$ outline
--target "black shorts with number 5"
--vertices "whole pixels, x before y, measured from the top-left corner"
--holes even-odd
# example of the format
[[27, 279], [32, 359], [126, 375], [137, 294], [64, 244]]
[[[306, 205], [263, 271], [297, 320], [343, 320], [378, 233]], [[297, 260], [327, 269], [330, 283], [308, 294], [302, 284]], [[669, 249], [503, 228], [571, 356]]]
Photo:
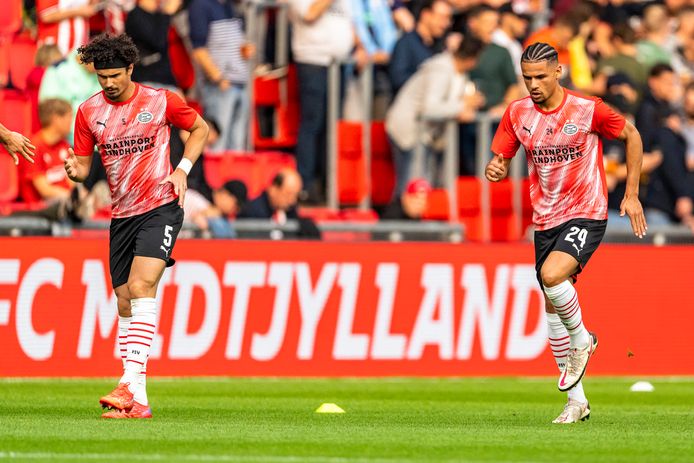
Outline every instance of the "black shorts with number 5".
[[541, 269], [546, 259], [552, 251], [560, 251], [570, 254], [579, 262], [579, 267], [572, 277], [575, 283], [577, 276], [583, 269], [601, 242], [605, 233], [607, 220], [596, 220], [579, 218], [570, 220], [556, 227], [541, 231], [536, 231], [534, 235], [535, 255], [535, 268], [538, 281], [542, 288]]
[[175, 260], [170, 256], [183, 222], [184, 211], [178, 204], [178, 199], [172, 202], [136, 216], [112, 219], [110, 227], [110, 271], [113, 289], [127, 283], [134, 256], [152, 257], [162, 259], [167, 263], [167, 267], [174, 266]]

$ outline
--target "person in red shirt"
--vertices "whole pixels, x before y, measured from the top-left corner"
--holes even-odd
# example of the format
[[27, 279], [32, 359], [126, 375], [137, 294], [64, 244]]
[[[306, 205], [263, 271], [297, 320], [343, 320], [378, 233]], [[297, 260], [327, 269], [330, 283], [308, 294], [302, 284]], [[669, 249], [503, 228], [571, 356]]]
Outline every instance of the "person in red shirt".
[[68, 200], [70, 196], [73, 185], [68, 178], [64, 168], [64, 162], [67, 157], [70, 146], [67, 141], [67, 137], [71, 131], [72, 121], [72, 107], [67, 101], [59, 99], [49, 99], [39, 103], [39, 117], [42, 128], [32, 137], [36, 150], [37, 155], [33, 164], [23, 164], [20, 168], [20, 179], [19, 190], [21, 199], [25, 202], [30, 203], [44, 201], [51, 202]]
[[38, 45], [53, 44], [58, 46], [63, 56], [67, 56], [71, 51], [87, 42], [89, 35], [89, 18], [96, 14], [103, 4], [88, 0], [36, 0], [38, 35]]
[[[112, 36], [103, 34], [78, 49], [83, 63], [93, 63], [102, 90], [80, 105], [75, 124], [74, 152], [71, 148], [64, 167], [72, 181], [81, 182], [88, 176], [94, 145], [98, 148], [106, 172], [112, 199], [112, 219], [110, 229], [110, 275], [117, 299], [119, 315], [118, 336], [124, 371], [117, 388], [100, 399], [101, 406], [112, 409], [103, 414], [103, 418], [152, 418], [145, 385], [146, 364], [156, 329], [157, 311], [155, 299], [158, 283], [166, 267], [174, 265], [171, 254], [183, 221], [183, 206], [188, 174], [204, 148], [208, 133], [208, 126], [196, 112], [170, 91], [142, 86], [131, 80], [134, 64], [138, 58], [137, 48], [127, 35]], [[170, 124], [191, 133], [185, 143], [183, 158], [173, 172], [169, 158]]]
[[555, 49], [546, 43], [539, 42], [526, 47], [521, 60], [522, 74], [529, 96], [511, 103], [504, 114], [493, 140], [491, 148], [495, 156], [487, 165], [485, 175], [489, 181], [498, 182], [507, 176], [510, 162], [522, 144], [525, 149], [530, 180], [530, 194], [534, 212], [536, 270], [539, 283], [544, 290], [551, 348], [561, 372], [558, 383], [559, 391], [568, 391], [568, 403], [554, 423], [571, 423], [589, 418], [590, 409], [581, 381], [590, 358], [597, 346], [597, 337], [585, 328], [576, 290], [573, 284], [604, 236], [607, 220], [607, 193], [600, 136], [625, 141], [627, 162], [627, 188], [621, 207], [621, 215], [628, 214], [635, 235], [641, 238], [645, 235], [647, 227], [642, 207], [638, 198], [639, 181], [643, 152], [641, 138], [634, 126], [597, 98], [584, 96], [561, 87], [558, 82], [562, 69]]

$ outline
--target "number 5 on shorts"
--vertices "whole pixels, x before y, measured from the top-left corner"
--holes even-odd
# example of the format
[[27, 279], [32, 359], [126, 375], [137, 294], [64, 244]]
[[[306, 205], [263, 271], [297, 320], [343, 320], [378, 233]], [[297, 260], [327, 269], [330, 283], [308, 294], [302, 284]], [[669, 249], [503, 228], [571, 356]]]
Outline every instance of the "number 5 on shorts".
[[171, 246], [172, 240], [171, 231], [173, 230], [173, 226], [167, 225], [165, 227], [164, 234], [165, 238], [164, 236], [163, 242], [164, 246], [169, 247]]

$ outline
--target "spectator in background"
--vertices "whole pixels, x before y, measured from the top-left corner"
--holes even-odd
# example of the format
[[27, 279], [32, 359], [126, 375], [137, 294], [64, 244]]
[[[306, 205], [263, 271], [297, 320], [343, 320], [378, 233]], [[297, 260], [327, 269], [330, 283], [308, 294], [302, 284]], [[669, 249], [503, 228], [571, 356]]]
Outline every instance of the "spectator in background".
[[610, 77], [616, 75], [621, 74], [627, 77], [634, 87], [637, 92], [640, 99], [646, 89], [648, 77], [648, 71], [642, 62], [639, 61], [638, 52], [636, 46], [636, 35], [633, 29], [626, 23], [614, 24], [612, 36], [615, 54], [611, 56], [603, 58], [598, 61], [594, 83], [594, 94], [603, 95], [607, 92], [607, 82]]
[[284, 224], [289, 219], [298, 219], [297, 206], [299, 195], [302, 190], [302, 179], [296, 170], [289, 168], [284, 168], [274, 177], [270, 185], [262, 194], [245, 205], [241, 210], [238, 216], [239, 219], [270, 219], [279, 224]]
[[682, 121], [679, 115], [673, 110], [666, 118], [665, 123], [656, 133], [656, 140], [657, 146], [662, 155], [662, 162], [651, 175], [647, 195], [645, 212], [650, 225], [664, 225], [678, 223], [688, 226], [694, 234], [694, 208], [693, 204], [694, 192], [694, 175], [687, 170], [686, 159], [687, 145], [681, 131]]
[[444, 0], [423, 0], [417, 19], [416, 26], [413, 31], [403, 34], [396, 43], [391, 58], [389, 66], [389, 73], [393, 95], [396, 96], [399, 91], [425, 60], [444, 50], [444, 43], [443, 38], [451, 23], [452, 9], [449, 3]]
[[[297, 206], [299, 194], [302, 190], [302, 182], [301, 177], [297, 171], [291, 168], [284, 168], [277, 173], [268, 188], [259, 196], [244, 206], [237, 217], [239, 219], [268, 219], [279, 225], [283, 225], [289, 220], [297, 220], [299, 228], [296, 236], [309, 239], [321, 239], [320, 231], [312, 220], [298, 215]], [[274, 239], [282, 235], [271, 233], [270, 237]]]
[[358, 47], [361, 53], [356, 56], [358, 65], [364, 65], [367, 58], [377, 65], [387, 65], [394, 47], [397, 40], [397, 33], [390, 6], [386, 0], [352, 0], [352, 6], [353, 18], [358, 40]]
[[[391, 7], [393, 19], [398, 29], [404, 33], [410, 32], [415, 29], [416, 23], [414, 16], [407, 6], [405, 1], [401, 0], [394, 0], [391, 2]], [[407, 5], [411, 2], [407, 1]]]
[[674, 49], [674, 40], [673, 42], [670, 26], [670, 18], [666, 7], [661, 4], [654, 3], [646, 7], [643, 12], [643, 18], [642, 22], [644, 38], [636, 43], [639, 59], [648, 70], [658, 64], [670, 64], [670, 54]]
[[29, 203], [44, 201], [49, 203], [68, 200], [75, 185], [68, 179], [64, 166], [70, 146], [67, 140], [72, 128], [72, 106], [66, 101], [58, 98], [43, 100], [39, 106], [39, 113], [41, 128], [32, 138], [32, 142], [36, 147], [36, 156], [33, 164], [23, 163], [20, 169], [19, 193], [22, 201]]
[[492, 39], [495, 32], [498, 28], [499, 20], [499, 13], [486, 4], [480, 4], [472, 9], [468, 14], [467, 24], [469, 33], [486, 45], [475, 68], [470, 71], [470, 77], [474, 82], [485, 98], [484, 109], [495, 115], [501, 116], [508, 104], [520, 96], [517, 77], [511, 56], [508, 50], [494, 43]]
[[[85, 65], [80, 62], [77, 50], [73, 50], [65, 59], [46, 69], [39, 91], [39, 102], [51, 98], [60, 98], [69, 102], [73, 109], [73, 126], [79, 105], [93, 95], [102, 90], [99, 84], [92, 64]], [[67, 138], [72, 145], [73, 136], [72, 131]]]
[[[455, 53], [445, 52], [437, 55], [425, 62], [400, 91], [386, 116], [386, 130], [391, 144], [396, 171], [396, 184], [393, 197], [397, 197], [403, 192], [411, 177], [414, 150], [421, 144], [425, 150], [425, 164], [429, 165], [430, 158], [443, 150], [445, 125], [449, 120], [470, 121], [474, 119], [477, 110], [484, 101], [479, 93], [465, 93], [470, 87], [467, 73], [476, 66], [485, 44], [472, 37], [466, 37]], [[431, 172], [426, 178], [433, 179], [435, 174]]]
[[37, 50], [34, 62], [35, 66], [31, 70], [27, 76], [26, 83], [26, 92], [30, 99], [32, 106], [32, 132], [37, 132], [41, 127], [38, 114], [38, 102], [40, 85], [47, 68], [62, 60], [62, 55], [56, 45], [42, 45]]
[[673, 107], [680, 98], [682, 93], [676, 76], [672, 68], [666, 64], [657, 64], [650, 71], [648, 81], [648, 87], [635, 119], [635, 124], [641, 135], [645, 154], [654, 151], [657, 130], [664, 126], [665, 120], [672, 112]]
[[38, 32], [38, 45], [51, 44], [57, 45], [62, 55], [66, 56], [78, 47], [85, 44], [89, 38], [89, 18], [96, 14], [103, 5], [89, 0], [73, 0], [69, 1], [59, 0], [37, 0], [36, 9]]
[[[621, 203], [626, 191], [626, 180], [627, 176], [626, 155], [624, 144], [617, 140], [604, 139], [603, 144], [603, 156], [606, 184], [608, 192], [608, 229], [627, 231], [632, 229], [630, 220], [628, 216], [620, 216]], [[604, 101], [613, 107], [631, 122], [638, 107], [638, 94], [634, 85], [626, 74], [618, 73], [607, 78], [606, 91], [603, 96]], [[662, 160], [662, 155], [658, 150], [652, 152], [644, 151], [641, 170], [642, 182], [647, 185], [647, 176], [658, 167]], [[645, 193], [647, 189], [640, 189], [640, 199], [645, 202]]]
[[[493, 33], [498, 29], [499, 13], [486, 4], [480, 4], [470, 10], [467, 17], [467, 25], [469, 34], [475, 37], [485, 44], [484, 50], [480, 56], [476, 67], [470, 71], [470, 77], [476, 88], [484, 97], [483, 109], [492, 115], [500, 118], [508, 104], [521, 96], [519, 84], [515, 68], [508, 50], [492, 42]], [[460, 125], [460, 174], [465, 175], [474, 175], [476, 171], [475, 167], [477, 139], [477, 125], [470, 120]]]
[[325, 167], [327, 102], [328, 67], [333, 60], [343, 61], [349, 58], [354, 42], [354, 29], [352, 23], [351, 0], [289, 0], [292, 34], [291, 39], [293, 55], [296, 62], [299, 87], [300, 118], [296, 152], [297, 165], [305, 191], [302, 194], [302, 199], [321, 202], [321, 189], [316, 181], [316, 170]]
[[509, 52], [518, 82], [522, 82], [522, 74], [520, 65], [523, 49], [520, 40], [526, 36], [530, 20], [528, 15], [518, 13], [514, 10], [512, 1], [501, 6], [499, 10], [500, 15], [499, 26], [492, 34], [492, 42], [500, 47], [504, 48]]
[[687, 149], [686, 162], [687, 168], [689, 172], [694, 172], [694, 82], [690, 82], [685, 89], [684, 102], [684, 118], [682, 126], [682, 133], [686, 140]]
[[694, 4], [687, 4], [678, 10], [676, 14], [677, 20], [677, 29], [675, 33], [675, 47], [681, 47], [694, 36]]
[[236, 233], [230, 220], [235, 218], [247, 200], [247, 189], [245, 184], [238, 180], [232, 180], [227, 182], [213, 193], [214, 202], [212, 203], [195, 190], [187, 190], [186, 195], [186, 200], [184, 204], [184, 222], [192, 223], [198, 226], [204, 235], [208, 234], [215, 238], [236, 238]]
[[686, 85], [694, 80], [694, 33], [687, 38], [683, 38], [683, 42], [672, 56], [672, 60], [671, 61], [673, 69], [683, 84]]
[[357, 68], [360, 72], [369, 62], [373, 63], [373, 86], [374, 108], [374, 118], [378, 120], [383, 119], [383, 115], [391, 97], [391, 91], [387, 67], [394, 47], [398, 37], [390, 5], [387, 0], [352, 0], [352, 6], [355, 26], [358, 42], [355, 54]]
[[569, 12], [558, 17], [552, 25], [540, 29], [531, 34], [525, 41], [524, 48], [534, 43], [539, 42], [546, 43], [554, 48], [558, 53], [558, 62], [562, 65], [564, 72], [568, 71], [570, 63], [569, 42], [579, 33], [579, 23], [574, 15]]
[[138, 49], [140, 56], [139, 62], [135, 64], [132, 76], [133, 81], [156, 88], [163, 88], [180, 93], [171, 70], [168, 48], [169, 48], [168, 35], [172, 15], [178, 11], [181, 6], [182, 0], [138, 0], [137, 5], [128, 15], [125, 24], [125, 31], [133, 40]]
[[232, 0], [192, 0], [188, 9], [190, 28], [190, 37], [193, 48], [193, 59], [203, 72], [198, 81], [198, 86], [205, 111], [216, 120], [220, 128], [220, 137], [213, 150], [242, 150], [246, 149], [250, 105], [246, 89], [249, 73], [247, 60], [253, 55], [253, 47], [246, 43], [242, 19], [235, 14]]
[[382, 220], [420, 221], [427, 209], [428, 200], [428, 196], [432, 189], [430, 183], [424, 179], [418, 178], [410, 181], [401, 195], [398, 197], [386, 208], [381, 217]]

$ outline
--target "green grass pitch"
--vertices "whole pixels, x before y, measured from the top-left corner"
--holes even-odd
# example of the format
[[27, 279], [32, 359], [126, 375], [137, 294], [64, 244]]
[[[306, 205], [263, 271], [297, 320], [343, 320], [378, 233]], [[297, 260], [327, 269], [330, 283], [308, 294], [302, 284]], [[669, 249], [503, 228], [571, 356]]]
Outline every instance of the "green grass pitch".
[[[551, 420], [561, 411], [566, 395], [555, 390], [555, 378], [441, 379], [197, 379], [156, 377], [150, 380], [149, 393], [155, 416], [153, 420], [101, 420], [98, 397], [112, 388], [113, 380], [0, 380], [0, 461], [103, 462], [214, 462], [329, 463], [445, 461], [450, 462], [694, 462], [694, 378], [653, 379], [654, 393], [629, 393], [630, 378], [587, 378], [585, 385], [593, 409], [591, 420], [571, 426], [551, 425]], [[313, 412], [323, 402], [335, 402], [346, 410], [346, 415], [321, 415]]]

